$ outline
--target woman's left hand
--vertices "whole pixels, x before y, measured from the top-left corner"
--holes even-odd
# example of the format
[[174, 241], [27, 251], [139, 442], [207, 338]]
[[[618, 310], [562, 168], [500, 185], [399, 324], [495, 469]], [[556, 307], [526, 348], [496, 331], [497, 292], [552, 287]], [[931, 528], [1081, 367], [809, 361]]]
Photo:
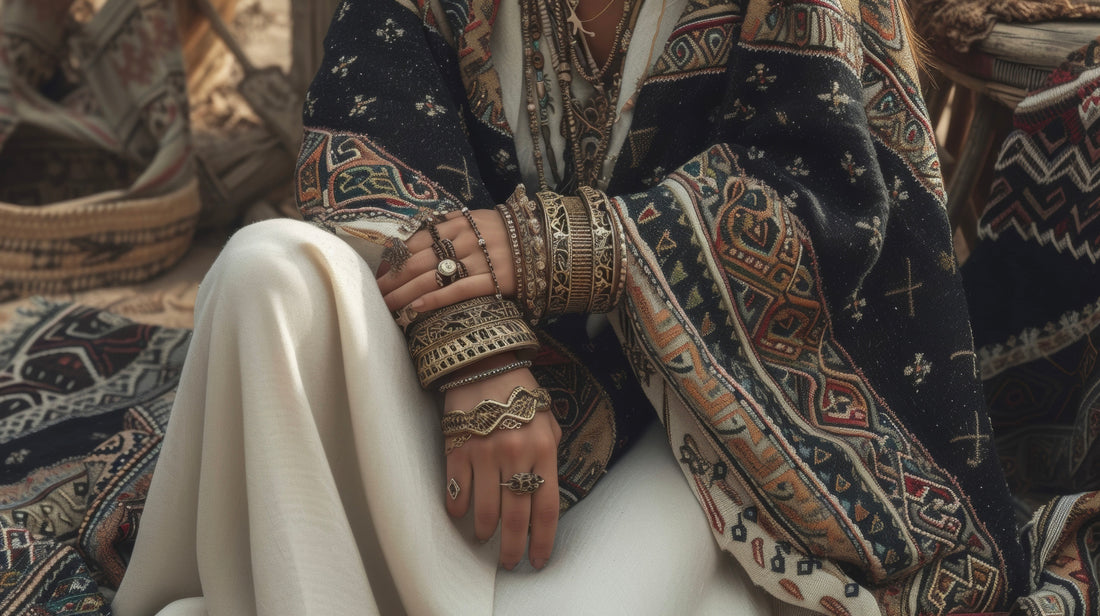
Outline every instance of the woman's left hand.
[[[469, 299], [497, 293], [484, 252], [470, 223], [462, 213], [458, 211], [447, 213], [446, 220], [435, 225], [440, 238], [450, 240], [454, 247], [455, 254], [465, 267], [468, 275], [442, 287], [436, 281], [436, 269], [441, 261], [432, 249], [433, 239], [427, 228], [417, 231], [406, 243], [412, 256], [398, 269], [384, 262], [376, 274], [378, 285], [391, 312], [407, 306], [418, 312], [425, 312]], [[505, 224], [496, 209], [469, 210], [488, 251], [501, 293], [505, 296], [514, 296], [516, 284], [511, 247]]]
[[[499, 527], [501, 537], [499, 563], [510, 570], [521, 560], [526, 547], [530, 563], [540, 570], [550, 557], [553, 549], [559, 512], [557, 449], [562, 433], [552, 411], [538, 411], [530, 422], [517, 429], [499, 429], [484, 437], [474, 436], [446, 455], [447, 476], [460, 490], [446, 498], [448, 512], [455, 517], [463, 517], [469, 509], [473, 509], [476, 538], [487, 541]], [[539, 386], [529, 369], [522, 368], [473, 384], [448, 390], [445, 401], [445, 410], [469, 410], [485, 399], [506, 401], [514, 388], [521, 386], [533, 391]], [[532, 493], [519, 494], [502, 485], [518, 473], [536, 473], [545, 482]], [[483, 362], [479, 368], [491, 367], [509, 359], [498, 356]]]

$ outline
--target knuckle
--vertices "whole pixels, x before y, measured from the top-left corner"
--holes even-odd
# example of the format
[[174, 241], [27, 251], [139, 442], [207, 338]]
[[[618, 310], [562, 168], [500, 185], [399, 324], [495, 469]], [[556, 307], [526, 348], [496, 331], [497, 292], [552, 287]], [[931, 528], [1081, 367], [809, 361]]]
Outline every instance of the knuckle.
[[514, 433], [500, 434], [501, 437], [496, 444], [496, 448], [500, 455], [511, 460], [517, 459], [524, 453], [527, 448], [527, 444], [520, 438], [516, 437]]
[[533, 445], [534, 452], [540, 457], [551, 457], [556, 455], [557, 444], [557, 440], [552, 433], [545, 433], [538, 438]]

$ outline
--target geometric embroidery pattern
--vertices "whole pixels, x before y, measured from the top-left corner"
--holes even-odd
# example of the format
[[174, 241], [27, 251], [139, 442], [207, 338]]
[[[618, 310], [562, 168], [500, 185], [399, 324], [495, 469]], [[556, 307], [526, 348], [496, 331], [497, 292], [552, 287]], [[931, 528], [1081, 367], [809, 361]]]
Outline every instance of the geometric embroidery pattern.
[[47, 607], [50, 614], [104, 613], [106, 606], [96, 583], [115, 588], [123, 575], [136, 532], [136, 523], [159, 450], [190, 339], [190, 331], [139, 324], [109, 313], [77, 305], [40, 302], [23, 312], [0, 339], [0, 440], [7, 455], [0, 463], [0, 612], [15, 613]]

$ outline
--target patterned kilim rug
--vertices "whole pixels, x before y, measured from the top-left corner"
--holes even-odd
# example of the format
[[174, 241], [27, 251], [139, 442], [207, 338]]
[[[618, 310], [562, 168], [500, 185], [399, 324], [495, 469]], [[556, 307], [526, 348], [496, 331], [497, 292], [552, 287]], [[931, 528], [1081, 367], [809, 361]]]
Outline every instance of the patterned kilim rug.
[[1100, 344], [1100, 154], [1100, 42], [1095, 42], [1076, 54], [1016, 109], [1014, 131], [1006, 140], [999, 155], [990, 200], [979, 224], [979, 241], [964, 269], [985, 389], [998, 446], [1012, 490], [1020, 499], [1033, 504], [1056, 494], [1100, 489], [1100, 365], [1097, 361]]
[[116, 587], [125, 567], [190, 338], [190, 331], [135, 323], [117, 315], [80, 305], [39, 301], [25, 306], [0, 337], [0, 614], [109, 614], [100, 586]]

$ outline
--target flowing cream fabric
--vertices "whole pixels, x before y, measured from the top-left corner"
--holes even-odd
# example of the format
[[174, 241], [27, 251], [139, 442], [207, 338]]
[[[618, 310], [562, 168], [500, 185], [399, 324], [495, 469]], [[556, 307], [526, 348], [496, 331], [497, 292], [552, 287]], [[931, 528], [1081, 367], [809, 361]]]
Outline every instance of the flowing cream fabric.
[[367, 263], [339, 238], [304, 223], [280, 219], [254, 224], [235, 234], [199, 288], [194, 339], [141, 524], [136, 551], [112, 607], [119, 616], [182, 615], [491, 614], [787, 614], [750, 583], [734, 562], [720, 553], [658, 425], [572, 510], [563, 517], [552, 562], [540, 573], [524, 563], [514, 571], [497, 570], [498, 541], [477, 545], [468, 520], [453, 521], [445, 512], [444, 468], [436, 398], [419, 388], [402, 336], [385, 308]]

